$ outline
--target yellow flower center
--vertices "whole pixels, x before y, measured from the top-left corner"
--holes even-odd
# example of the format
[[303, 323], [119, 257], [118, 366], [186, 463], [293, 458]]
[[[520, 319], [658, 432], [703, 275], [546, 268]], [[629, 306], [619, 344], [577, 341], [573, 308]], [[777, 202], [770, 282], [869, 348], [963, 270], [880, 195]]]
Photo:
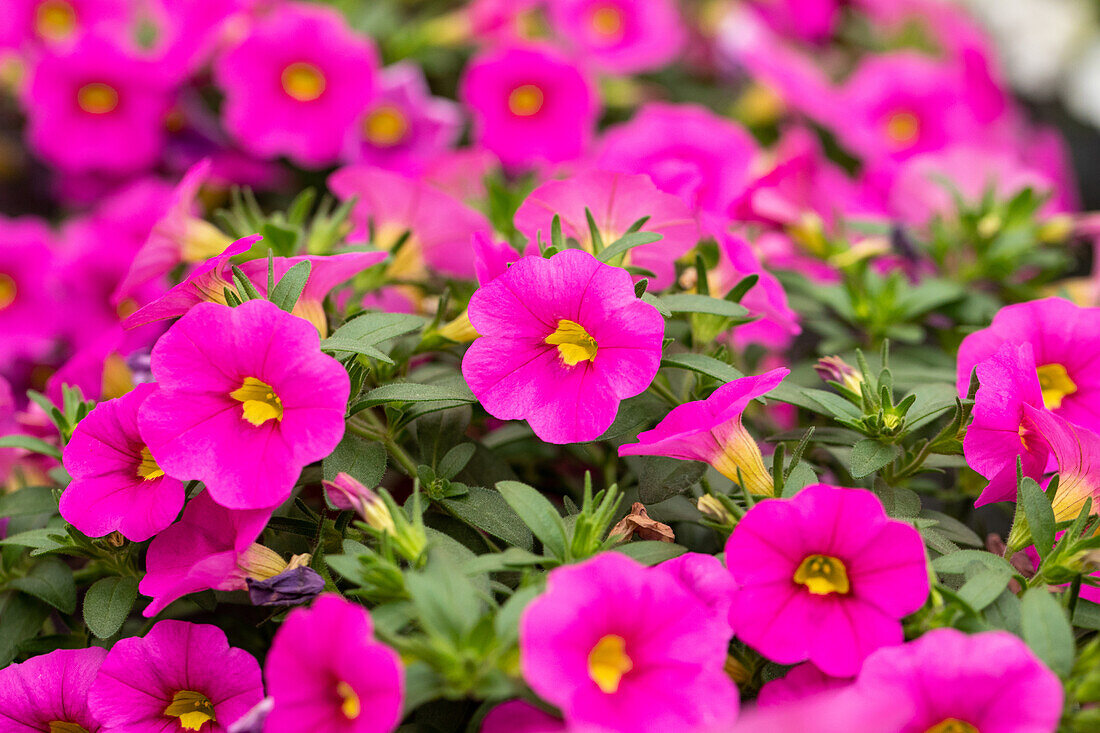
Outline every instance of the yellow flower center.
[[544, 93], [538, 86], [531, 84], [524, 84], [513, 89], [508, 98], [508, 108], [515, 115], [523, 117], [533, 116], [540, 111], [544, 103]]
[[282, 87], [289, 96], [298, 101], [309, 102], [317, 100], [324, 92], [326, 85], [325, 77], [318, 68], [311, 64], [303, 62], [295, 62], [284, 68], [281, 77]]
[[49, 728], [48, 733], [88, 733], [86, 729], [79, 725], [71, 722], [59, 721], [53, 721], [49, 722]]
[[63, 0], [46, 0], [38, 5], [35, 12], [34, 29], [41, 38], [51, 41], [59, 41], [68, 38], [75, 30], [77, 21], [76, 14], [71, 4]]
[[1077, 386], [1069, 376], [1065, 367], [1057, 362], [1037, 367], [1037, 374], [1045, 407], [1052, 410], [1061, 407], [1064, 398], [1076, 392]]
[[408, 130], [408, 123], [404, 114], [396, 107], [389, 105], [383, 105], [370, 112], [363, 123], [363, 133], [367, 140], [373, 144], [382, 147], [390, 147], [404, 139]]
[[924, 733], [979, 733], [978, 729], [974, 726], [966, 722], [953, 718], [947, 718], [941, 722], [927, 729]]
[[13, 303], [17, 294], [17, 288], [14, 279], [8, 275], [0, 273], [0, 310], [5, 309]]
[[888, 138], [894, 143], [900, 146], [908, 145], [914, 142], [919, 135], [921, 126], [919, 118], [911, 112], [896, 112], [887, 119], [885, 127]]
[[361, 705], [359, 697], [348, 683], [341, 681], [337, 685], [337, 691], [342, 699], [341, 710], [344, 716], [349, 720], [354, 720], [361, 714]]
[[283, 414], [283, 406], [280, 398], [276, 395], [271, 386], [253, 377], [245, 377], [241, 387], [229, 394], [231, 398], [243, 403], [243, 418], [253, 425], [258, 426], [262, 425], [269, 420], [281, 421]]
[[827, 595], [831, 593], [846, 594], [850, 592], [850, 585], [845, 566], [842, 561], [834, 557], [814, 554], [807, 557], [801, 562], [794, 575], [793, 580], [797, 583], [805, 585], [810, 593], [816, 595]]
[[174, 694], [171, 702], [164, 711], [164, 715], [179, 718], [180, 728], [184, 730], [199, 731], [206, 722], [217, 722], [213, 703], [203, 694], [195, 691], [187, 690], [182, 690]]
[[610, 634], [602, 637], [593, 648], [588, 657], [588, 668], [589, 676], [604, 693], [611, 694], [617, 691], [623, 676], [633, 668], [632, 660], [625, 652], [625, 641], [621, 636]]
[[108, 114], [117, 108], [119, 101], [118, 93], [115, 88], [107, 84], [99, 82], [94, 82], [83, 85], [78, 91], [77, 96], [78, 107], [89, 114], [101, 115]]
[[617, 40], [622, 37], [625, 25], [622, 10], [614, 5], [606, 4], [596, 8], [590, 15], [590, 25], [597, 34], [609, 40]]
[[569, 366], [573, 366], [583, 361], [594, 361], [596, 357], [598, 348], [596, 341], [580, 324], [570, 320], [563, 319], [558, 322], [557, 329], [546, 338], [544, 343], [557, 346], [562, 361]]
[[155, 479], [165, 475], [165, 473], [156, 462], [147, 446], [143, 446], [141, 450], [141, 460], [137, 468], [137, 475], [146, 481]]

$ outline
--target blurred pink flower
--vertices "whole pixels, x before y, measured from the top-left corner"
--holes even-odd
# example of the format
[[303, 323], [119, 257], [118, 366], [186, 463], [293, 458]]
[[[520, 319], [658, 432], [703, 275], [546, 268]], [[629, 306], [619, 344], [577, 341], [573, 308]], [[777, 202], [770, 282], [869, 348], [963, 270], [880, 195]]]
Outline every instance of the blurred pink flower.
[[553, 30], [583, 61], [599, 69], [620, 74], [629, 74], [658, 69], [672, 62], [679, 55], [687, 39], [687, 33], [677, 3], [671, 0], [547, 0], [547, 15]]
[[108, 651], [104, 649], [94, 646], [81, 649], [59, 649], [0, 669], [0, 724], [3, 730], [15, 733], [30, 731], [77, 731], [87, 733], [98, 733], [102, 730], [97, 712], [88, 703], [88, 692]]
[[55, 267], [55, 236], [45, 222], [33, 217], [7, 218], [0, 216], [0, 318], [0, 331], [4, 336], [0, 341], [0, 366], [9, 364], [16, 358], [37, 359], [43, 357], [57, 339], [64, 324], [60, 316]]

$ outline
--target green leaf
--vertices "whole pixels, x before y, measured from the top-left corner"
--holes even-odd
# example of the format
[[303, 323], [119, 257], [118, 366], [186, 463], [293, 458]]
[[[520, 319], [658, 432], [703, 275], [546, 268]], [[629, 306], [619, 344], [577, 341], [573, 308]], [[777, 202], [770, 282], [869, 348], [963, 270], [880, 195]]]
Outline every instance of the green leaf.
[[8, 517], [52, 513], [58, 511], [58, 504], [50, 487], [46, 486], [28, 486], [8, 494], [0, 494], [0, 517]]
[[449, 640], [457, 646], [474, 626], [482, 614], [482, 602], [473, 584], [451, 557], [436, 546], [429, 551], [428, 563], [423, 571], [410, 571], [405, 574], [405, 582], [412, 601], [417, 610], [420, 623], [428, 633]]
[[697, 461], [688, 461], [660, 456], [642, 456], [641, 461], [642, 466], [639, 478], [639, 500], [645, 504], [654, 504], [684, 492], [702, 477], [706, 470], [707, 465]]
[[447, 480], [452, 479], [460, 473], [469, 462], [476, 450], [476, 444], [467, 442], [456, 445], [447, 452], [439, 462], [436, 472], [438, 477]]
[[688, 551], [686, 547], [673, 543], [654, 541], [635, 541], [615, 546], [612, 550], [624, 554], [645, 565], [650, 566], [679, 556]]
[[381, 483], [386, 467], [387, 453], [383, 443], [368, 441], [352, 432], [347, 432], [331, 454], [323, 460], [323, 479], [328, 480], [334, 479], [337, 473], [343, 472], [349, 474], [368, 488], [374, 488]]
[[1082, 628], [1096, 630], [1100, 630], [1100, 604], [1088, 601], [1084, 599], [1079, 599], [1074, 612], [1073, 621], [1073, 625]]
[[1050, 501], [1036, 481], [1028, 477], [1024, 477], [1019, 486], [1019, 501], [1023, 508], [1036, 550], [1041, 558], [1046, 558], [1053, 546], [1055, 539], [1055, 516]]
[[76, 605], [76, 590], [72, 572], [66, 564], [59, 559], [50, 557], [37, 563], [26, 576], [9, 581], [8, 586], [34, 596], [67, 614], [73, 613]]
[[132, 608], [137, 594], [138, 580], [132, 576], [116, 577], [101, 578], [90, 587], [85, 595], [83, 603], [83, 617], [86, 624], [96, 637], [106, 639], [115, 635], [121, 628]]
[[442, 499], [440, 503], [449, 511], [464, 522], [514, 546], [528, 551], [532, 550], [534, 545], [532, 533], [522, 519], [500, 493], [479, 486], [471, 486], [466, 494], [459, 497]]
[[321, 350], [330, 353], [342, 352], [360, 354], [379, 361], [389, 364], [395, 363], [388, 355], [370, 345], [341, 337], [333, 336], [322, 340], [321, 345]]
[[37, 635], [50, 612], [48, 608], [33, 598], [21, 593], [12, 592], [10, 593], [0, 593], [0, 668], [8, 665], [14, 658], [21, 643]]
[[957, 592], [959, 596], [976, 611], [980, 611], [990, 604], [994, 602], [1005, 589], [1011, 579], [1010, 575], [986, 569], [986, 570], [970, 577]]
[[634, 232], [625, 234], [599, 253], [598, 258], [601, 262], [610, 263], [624, 253], [635, 247], [663, 240], [663, 235], [653, 232]]
[[466, 385], [449, 386], [430, 384], [416, 384], [407, 382], [386, 384], [376, 388], [369, 392], [364, 400], [359, 401], [355, 406], [368, 407], [393, 402], [438, 402], [442, 401], [460, 403], [473, 403], [478, 401]]
[[69, 536], [62, 530], [55, 528], [45, 528], [25, 531], [0, 540], [0, 545], [17, 545], [32, 548], [31, 556], [35, 556], [72, 547]]
[[60, 450], [56, 447], [42, 440], [25, 435], [17, 434], [13, 434], [0, 437], [0, 448], [19, 448], [45, 455], [61, 460], [62, 456]]
[[305, 287], [311, 272], [311, 264], [307, 259], [295, 264], [287, 270], [270, 294], [269, 300], [281, 309], [289, 313], [293, 310]]
[[264, 222], [260, 230], [264, 242], [276, 253], [283, 256], [289, 256], [297, 250], [299, 231], [296, 227], [291, 227], [269, 220]]
[[735, 318], [743, 318], [749, 315], [748, 309], [741, 305], [724, 299], [698, 294], [673, 294], [660, 297], [661, 302], [671, 313], [700, 313]]
[[1072, 629], [1061, 604], [1043, 587], [1035, 587], [1027, 590], [1022, 597], [1021, 606], [1021, 625], [1024, 639], [1028, 645], [1043, 662], [1062, 678], [1068, 676], [1072, 668], [1075, 654], [1075, 644]]
[[932, 560], [932, 567], [939, 574], [964, 574], [975, 563], [981, 563], [996, 572], [1011, 576], [1016, 574], [1017, 570], [1003, 557], [982, 550], [961, 550]]
[[566, 533], [564, 523], [559, 513], [546, 497], [532, 487], [517, 481], [501, 481], [496, 484], [497, 489], [506, 501], [543, 544], [546, 550], [559, 559], [566, 559]]
[[504, 647], [516, 643], [518, 639], [520, 617], [526, 606], [542, 592], [543, 588], [535, 585], [518, 588], [503, 605], [497, 614], [494, 623], [496, 634]]
[[[814, 389], [801, 389], [802, 395], [809, 398], [812, 402], [821, 406], [813, 411], [820, 412], [823, 407], [827, 414], [840, 418], [849, 418], [858, 419], [861, 415], [860, 410], [846, 399], [832, 392]], [[777, 399], [784, 399], [777, 395]]]
[[664, 355], [661, 360], [661, 367], [666, 367], [682, 369], [693, 371], [715, 379], [723, 383], [729, 382], [745, 376], [742, 372], [724, 362], [709, 356], [689, 352]]
[[417, 330], [423, 327], [427, 320], [422, 317], [410, 314], [390, 313], [375, 313], [371, 312], [355, 317], [336, 330], [331, 336], [358, 342], [365, 345], [375, 345]]
[[854, 478], [863, 478], [881, 469], [889, 464], [903, 452], [899, 446], [892, 444], [885, 444], [869, 438], [865, 438], [855, 444], [850, 456], [851, 472]]

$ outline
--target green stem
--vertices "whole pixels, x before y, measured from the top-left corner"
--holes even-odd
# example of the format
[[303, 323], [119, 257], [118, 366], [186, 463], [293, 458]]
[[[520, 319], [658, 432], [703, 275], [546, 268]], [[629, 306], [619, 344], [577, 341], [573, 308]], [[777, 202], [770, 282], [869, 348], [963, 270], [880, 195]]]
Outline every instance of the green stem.
[[682, 403], [671, 390], [657, 379], [653, 381], [648, 388], [674, 406], [678, 406]]

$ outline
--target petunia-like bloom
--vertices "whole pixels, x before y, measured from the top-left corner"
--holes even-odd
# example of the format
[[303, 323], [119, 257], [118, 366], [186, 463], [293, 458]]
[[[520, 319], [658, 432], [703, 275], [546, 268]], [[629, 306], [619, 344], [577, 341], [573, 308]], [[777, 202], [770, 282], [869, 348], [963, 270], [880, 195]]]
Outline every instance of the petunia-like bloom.
[[3, 13], [0, 17], [0, 49], [8, 48], [25, 51], [27, 46], [39, 46], [54, 47], [69, 45], [82, 35], [103, 25], [128, 21], [133, 8], [129, 0], [7, 0]]
[[693, 552], [689, 552], [661, 563], [653, 568], [657, 572], [664, 572], [669, 574], [709, 609], [713, 617], [721, 621], [728, 621], [729, 611], [732, 597], [736, 590], [735, 584], [720, 560], [712, 555]]
[[529, 239], [528, 253], [537, 254], [536, 235], [541, 233], [542, 242], [549, 243], [553, 217], [559, 214], [563, 236], [577, 240], [586, 251], [594, 251], [585, 209], [592, 214], [604, 246], [610, 245], [641, 219], [648, 218], [641, 229], [662, 235], [662, 240], [634, 248], [628, 252], [623, 262], [650, 270], [656, 274], [651, 289], [660, 290], [671, 284], [675, 275], [674, 261], [698, 243], [699, 231], [692, 211], [676, 196], [660, 191], [647, 176], [599, 171], [586, 171], [572, 178], [548, 182], [535, 189], [518, 209], [514, 218], [515, 227]]
[[740, 301], [758, 320], [738, 326], [733, 331], [733, 341], [741, 350], [748, 343], [759, 343], [776, 350], [784, 350], [801, 331], [798, 314], [789, 306], [786, 292], [776, 276], [762, 265], [751, 245], [742, 237], [720, 229], [715, 235], [718, 242], [720, 257], [717, 266], [707, 273], [711, 292], [721, 294], [726, 293], [744, 278], [755, 274], [758, 278], [757, 284], [750, 289]]
[[765, 468], [759, 446], [742, 424], [742, 414], [751, 402], [773, 390], [789, 373], [789, 369], [779, 368], [758, 376], [739, 378], [720, 387], [705, 400], [693, 401], [674, 407], [654, 429], [641, 432], [638, 436], [639, 442], [619, 446], [619, 455], [653, 455], [706, 462], [733, 481], [743, 481], [745, 489], [756, 495], [769, 496], [775, 494], [770, 472]]
[[459, 105], [449, 99], [432, 96], [420, 65], [406, 61], [384, 68], [379, 76], [377, 93], [350, 133], [347, 158], [350, 162], [369, 164], [411, 175], [420, 174], [435, 157], [453, 147], [462, 130], [462, 114]]
[[139, 405], [157, 388], [150, 384], [141, 384], [124, 396], [100, 403], [76, 427], [63, 453], [63, 464], [73, 479], [60, 499], [60, 513], [71, 524], [86, 535], [99, 538], [115, 530], [134, 542], [144, 541], [171, 524], [183, 506], [185, 495], [183, 484], [177, 479], [167, 475], [155, 461], [139, 435], [137, 421]]
[[[722, 729], [722, 733], [802, 733], [806, 731], [817, 733], [848, 733], [855, 730], [865, 733], [898, 733], [908, 719], [910, 710], [906, 703], [890, 697], [880, 696], [850, 686], [840, 691], [826, 691], [780, 705], [763, 706], [759, 705], [745, 713], [732, 728]], [[954, 729], [937, 730], [933, 728], [926, 733], [955, 733]], [[706, 733], [720, 733], [717, 729]]]
[[561, 709], [568, 726], [582, 729], [656, 731], [717, 729], [737, 718], [738, 691], [724, 670], [731, 630], [670, 574], [651, 570], [620, 554], [608, 551], [577, 565], [561, 567], [549, 572], [546, 591], [527, 606], [520, 620], [521, 666], [525, 680], [538, 695]]
[[303, 166], [320, 167], [338, 159], [352, 125], [367, 106], [373, 94], [378, 65], [377, 52], [369, 39], [352, 31], [339, 11], [310, 3], [288, 2], [259, 20], [239, 45], [220, 56], [214, 63], [215, 81], [226, 96], [223, 114], [226, 128], [242, 148], [260, 157], [272, 158], [284, 155]]
[[832, 33], [840, 12], [840, 0], [780, 0], [776, 2], [768, 0], [751, 0], [751, 5], [777, 33], [802, 41], [815, 43], [827, 40]]
[[840, 678], [827, 675], [810, 662], [805, 662], [791, 668], [784, 677], [772, 680], [763, 685], [757, 699], [757, 705], [761, 707], [769, 707], [786, 704], [832, 690], [833, 691], [848, 687], [855, 681], [850, 678]]
[[343, 435], [345, 409], [350, 390], [349, 376], [337, 360], [320, 352], [318, 331], [311, 324], [284, 311], [266, 300], [250, 300], [235, 308], [213, 303], [197, 303], [162, 336], [152, 351], [152, 371], [159, 388], [142, 404], [139, 414], [139, 431], [159, 465], [171, 475], [202, 480], [215, 501], [229, 508], [248, 509], [275, 507], [287, 498], [303, 467], [330, 454]]
[[229, 725], [245, 714], [264, 697], [260, 665], [250, 653], [229, 645], [225, 632], [213, 625], [164, 620], [154, 625], [146, 636], [120, 639], [109, 651], [89, 692], [88, 702], [107, 730], [131, 733], [161, 733], [168, 730], [199, 731], [203, 733], [225, 733]]
[[532, 256], [519, 259], [504, 274], [474, 292], [468, 308], [471, 324], [481, 336], [471, 344], [462, 361], [462, 372], [471, 390], [490, 414], [501, 419], [526, 419], [541, 440], [559, 444], [594, 440], [613, 423], [620, 401], [646, 390], [659, 368], [664, 324], [658, 310], [637, 298], [628, 272], [602, 263], [586, 252], [568, 248], [548, 259]]
[[669, 0], [551, 0], [547, 3], [548, 17], [553, 29], [582, 59], [603, 70], [623, 74], [627, 74], [658, 69], [673, 61], [683, 49], [687, 36], [676, 2]]
[[750, 180], [750, 167], [758, 152], [757, 145], [749, 133], [733, 122], [698, 106], [651, 103], [642, 106], [631, 120], [607, 129], [592, 164], [601, 169], [648, 174], [659, 189], [680, 196], [694, 211], [724, 212]]
[[272, 733], [306, 730], [316, 733], [386, 733], [394, 729], [401, 718], [404, 678], [398, 654], [374, 638], [371, 619], [366, 609], [333, 594], [319, 596], [310, 609], [298, 609], [291, 612], [276, 634], [266, 660], [264, 673], [268, 692], [275, 702], [264, 729]]
[[563, 721], [523, 700], [510, 700], [494, 707], [485, 717], [482, 722], [480, 733], [567, 733], [568, 729]]
[[581, 69], [558, 52], [544, 47], [503, 47], [484, 51], [473, 59], [460, 80], [459, 97], [469, 108], [474, 119], [474, 142], [495, 153], [506, 167], [517, 168], [568, 161], [582, 156], [591, 139], [600, 108], [596, 91]]
[[995, 315], [990, 326], [967, 336], [958, 349], [957, 384], [960, 395], [966, 395], [973, 368], [996, 352], [1002, 343], [1031, 344], [1034, 354], [1034, 360], [1045, 406], [1060, 416], [1092, 431], [1100, 431], [1100, 360], [1093, 358], [1100, 348], [1100, 308], [1081, 308], [1062, 298], [1049, 298], [1006, 306]]
[[51, 164], [69, 173], [129, 174], [149, 168], [157, 161], [164, 144], [166, 127], [163, 121], [171, 102], [171, 81], [159, 65], [136, 56], [122, 47], [95, 35], [84, 35], [69, 48], [45, 54], [35, 65], [22, 98], [28, 120], [27, 140], [34, 151]]
[[1048, 446], [1057, 463], [1059, 482], [1052, 506], [1056, 520], [1063, 521], [1075, 519], [1080, 512], [1086, 499], [1092, 497], [1092, 513], [1100, 513], [1100, 435], [1071, 422], [1048, 410], [1037, 408], [1025, 403], [1023, 407], [1024, 419], [1022, 428], [1026, 440], [1041, 440]]
[[1016, 499], [1018, 457], [1024, 475], [1038, 480], [1045, 471], [1050, 451], [1043, 437], [1027, 429], [1024, 422], [1024, 405], [1043, 409], [1043, 399], [1031, 344], [1005, 342], [988, 358], [978, 364], [976, 370], [980, 386], [975, 396], [973, 420], [967, 430], [963, 445], [967, 464], [990, 481], [975, 503], [980, 506], [991, 502]]
[[897, 733], [955, 732], [966, 733], [1009, 731], [1016, 733], [1048, 733], [1056, 728], [1062, 713], [1064, 692], [1058, 677], [1040, 661], [1019, 637], [1004, 631], [991, 631], [970, 635], [951, 628], [932, 629], [912, 642], [879, 650], [867, 658], [857, 680], [857, 687], [870, 697], [891, 701], [912, 711]]
[[96, 712], [88, 704], [88, 691], [107, 653], [103, 648], [91, 647], [82, 649], [61, 649], [0, 669], [0, 729], [8, 733], [47, 731], [51, 733], [99, 733], [101, 727]]
[[11, 219], [0, 216], [0, 294], [0, 331], [5, 335], [0, 341], [0, 366], [20, 357], [35, 359], [44, 356], [56, 338], [61, 327], [53, 270], [55, 259], [53, 252], [54, 236], [45, 222], [35, 218], [25, 217]]
[[919, 609], [930, 592], [924, 545], [918, 532], [909, 525], [888, 518], [879, 500], [870, 491], [817, 484], [804, 489], [790, 499], [763, 501], [748, 511], [738, 524], [725, 547], [726, 565], [738, 585], [729, 619], [738, 637], [777, 664], [793, 664], [807, 659], [828, 674], [841, 677], [855, 675], [864, 659], [876, 649], [903, 642], [901, 618]]

